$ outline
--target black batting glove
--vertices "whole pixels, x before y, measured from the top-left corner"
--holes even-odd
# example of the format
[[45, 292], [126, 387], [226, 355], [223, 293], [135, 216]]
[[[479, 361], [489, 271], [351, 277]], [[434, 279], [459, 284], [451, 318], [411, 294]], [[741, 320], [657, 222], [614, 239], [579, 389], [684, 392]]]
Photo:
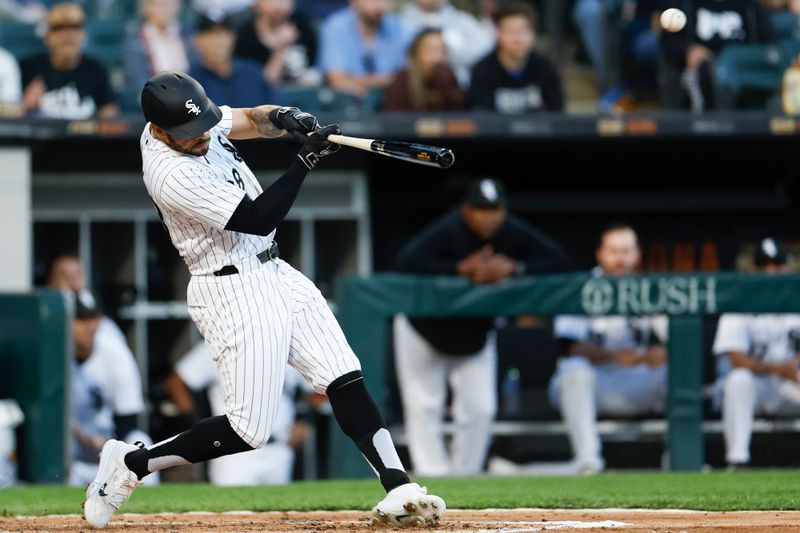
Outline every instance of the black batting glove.
[[268, 116], [270, 120], [277, 128], [285, 130], [294, 138], [298, 140], [302, 139], [305, 140], [305, 135], [321, 128], [320, 127], [318, 120], [314, 115], [303, 111], [295, 107], [283, 107], [273, 109]]
[[327, 136], [331, 134], [342, 134], [338, 124], [331, 124], [315, 131], [307, 137], [304, 144], [298, 152], [298, 156], [309, 170], [313, 169], [321, 158], [336, 152], [342, 147], [338, 144], [327, 141]]

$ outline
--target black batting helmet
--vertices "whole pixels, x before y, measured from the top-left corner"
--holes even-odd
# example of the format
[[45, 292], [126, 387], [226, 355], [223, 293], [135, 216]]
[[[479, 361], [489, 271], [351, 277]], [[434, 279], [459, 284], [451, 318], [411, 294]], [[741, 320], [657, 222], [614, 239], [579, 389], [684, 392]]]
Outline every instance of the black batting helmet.
[[146, 120], [163, 129], [178, 140], [186, 140], [200, 135], [209, 130], [221, 120], [221, 111], [207, 96], [202, 86], [194, 79], [185, 73], [173, 71], [164, 71], [151, 78], [144, 86], [141, 96], [141, 105]]

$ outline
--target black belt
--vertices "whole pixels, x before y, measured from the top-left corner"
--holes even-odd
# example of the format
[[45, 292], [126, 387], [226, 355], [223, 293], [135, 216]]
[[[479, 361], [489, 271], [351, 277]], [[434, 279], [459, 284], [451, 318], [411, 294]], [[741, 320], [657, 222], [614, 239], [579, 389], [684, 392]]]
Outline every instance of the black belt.
[[[263, 264], [270, 260], [277, 259], [279, 256], [279, 248], [277, 243], [273, 242], [269, 248], [256, 255], [256, 258]], [[225, 276], [240, 273], [236, 266], [232, 265], [227, 265], [217, 271], [213, 272], [213, 276]]]

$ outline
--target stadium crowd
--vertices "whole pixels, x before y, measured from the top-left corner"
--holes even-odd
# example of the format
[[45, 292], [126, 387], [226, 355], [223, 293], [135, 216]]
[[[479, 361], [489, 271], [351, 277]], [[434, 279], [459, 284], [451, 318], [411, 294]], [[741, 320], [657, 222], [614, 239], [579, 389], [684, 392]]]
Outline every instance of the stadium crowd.
[[[517, 114], [541, 111], [570, 111], [570, 96], [581, 79], [572, 75], [574, 65], [591, 65], [593, 103], [588, 109], [621, 113], [641, 109], [781, 109], [796, 112], [800, 18], [800, 3], [793, 0], [572, 0], [507, 1], [501, 0], [344, 0], [319, 2], [287, 0], [192, 0], [138, 0], [82, 0], [75, 2], [4, 0], [0, 5], [0, 98], [4, 115], [75, 119], [138, 111], [138, 92], [148, 78], [163, 69], [191, 71], [218, 104], [249, 105], [266, 101], [297, 106], [310, 110], [425, 111], [485, 110]], [[681, 7], [688, 15], [687, 28], [674, 34], [662, 31], [657, 19], [666, 7]], [[546, 25], [537, 14], [541, 11], [549, 16]]]

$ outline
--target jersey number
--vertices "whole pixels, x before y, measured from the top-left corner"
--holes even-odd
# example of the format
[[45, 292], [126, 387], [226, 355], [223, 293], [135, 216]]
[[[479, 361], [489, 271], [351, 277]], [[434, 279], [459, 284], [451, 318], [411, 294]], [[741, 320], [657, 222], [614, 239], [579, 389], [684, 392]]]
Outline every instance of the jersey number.
[[227, 181], [230, 183], [236, 185], [243, 190], [245, 190], [244, 182], [240, 175], [240, 174], [236, 168], [232, 168], [231, 170], [232, 170], [233, 181], [229, 180]]

